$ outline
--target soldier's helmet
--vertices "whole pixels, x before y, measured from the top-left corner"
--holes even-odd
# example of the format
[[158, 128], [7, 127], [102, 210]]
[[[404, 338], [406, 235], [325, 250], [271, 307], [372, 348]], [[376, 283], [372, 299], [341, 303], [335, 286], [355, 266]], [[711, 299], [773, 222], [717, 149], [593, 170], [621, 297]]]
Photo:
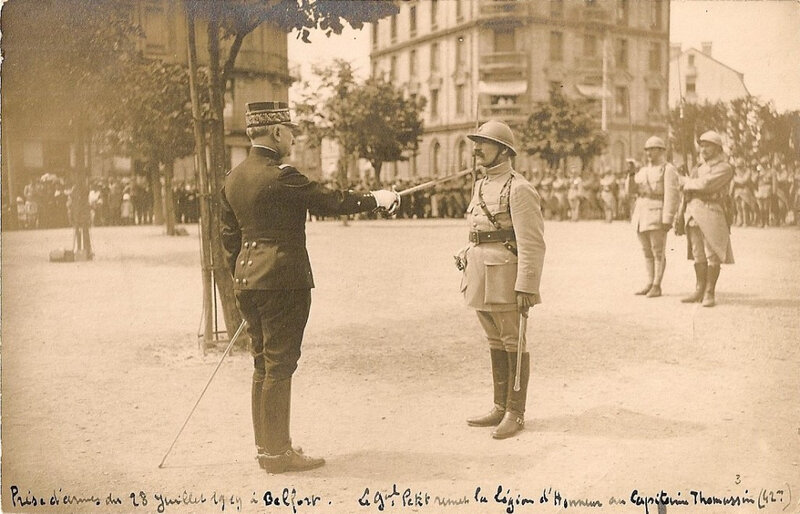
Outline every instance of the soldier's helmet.
[[716, 132], [711, 130], [704, 133], [700, 136], [698, 140], [700, 143], [705, 142], [711, 143], [716, 145], [720, 148], [722, 148], [723, 144], [721, 136]]
[[647, 149], [655, 148], [666, 149], [665, 143], [660, 137], [656, 136], [651, 136], [646, 142], [644, 148]]
[[478, 131], [466, 135], [471, 141], [486, 140], [499, 144], [508, 148], [513, 156], [517, 155], [515, 148], [515, 140], [513, 132], [507, 124], [496, 120], [490, 120], [479, 127]]

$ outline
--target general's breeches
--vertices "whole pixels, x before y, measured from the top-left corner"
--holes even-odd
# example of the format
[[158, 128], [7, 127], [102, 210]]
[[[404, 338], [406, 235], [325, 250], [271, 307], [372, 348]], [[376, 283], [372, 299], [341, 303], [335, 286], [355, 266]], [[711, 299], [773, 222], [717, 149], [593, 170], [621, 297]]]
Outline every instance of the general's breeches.
[[702, 231], [699, 227], [689, 225], [687, 228], [687, 234], [691, 247], [693, 259], [697, 263], [706, 263], [713, 266], [719, 266], [721, 263], [721, 258], [714, 251], [708, 243], [705, 238]]
[[[520, 316], [517, 308], [509, 311], [494, 312], [482, 311], [476, 311], [480, 323], [484, 331], [491, 350], [502, 350], [508, 352], [516, 352], [518, 343]], [[526, 352], [525, 343], [521, 351]]]

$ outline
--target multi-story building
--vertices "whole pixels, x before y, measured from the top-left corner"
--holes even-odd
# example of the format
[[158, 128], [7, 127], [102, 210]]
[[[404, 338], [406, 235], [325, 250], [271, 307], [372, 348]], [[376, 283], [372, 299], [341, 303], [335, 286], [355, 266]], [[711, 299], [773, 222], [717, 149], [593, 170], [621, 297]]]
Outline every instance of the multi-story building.
[[[229, 165], [235, 165], [246, 157], [250, 142], [245, 135], [244, 116], [246, 103], [265, 100], [288, 101], [288, 86], [293, 80], [289, 72], [287, 56], [287, 33], [263, 23], [244, 38], [225, 97], [225, 123]], [[68, 120], [60, 120], [57, 115], [46, 118], [19, 120], [5, 118], [6, 107], [4, 103], [2, 163], [4, 201], [20, 195], [25, 183], [46, 173], [65, 175], [75, 167], [75, 138], [67, 126]], [[131, 3], [131, 15], [143, 30], [144, 36], [138, 44], [146, 56], [184, 64], [188, 62], [186, 17], [182, 0], [147, 0]], [[88, 162], [92, 177], [134, 174], [139, 171], [140, 163], [131, 158], [102, 156], [90, 151]], [[32, 2], [20, 3], [10, 2], [3, 10], [5, 36], [13, 37], [14, 17], [35, 16], [36, 7]], [[176, 162], [175, 180], [194, 180], [194, 166], [192, 157]], [[203, 65], [207, 38], [205, 24], [198, 20], [196, 28], [198, 56]]]
[[681, 100], [691, 103], [713, 102], [722, 101], [726, 102], [738, 98], [751, 96], [744, 82], [744, 75], [712, 57], [712, 42], [703, 42], [701, 46], [702, 50], [691, 48], [681, 51], [681, 44], [673, 44], [670, 48], [670, 65], [669, 104], [671, 108], [680, 104]]
[[[499, 118], [514, 126], [519, 141], [521, 125], [527, 121], [535, 102], [547, 101], [550, 88], [558, 85], [569, 97], [586, 96], [598, 98], [598, 117], [609, 134], [609, 147], [605, 162], [615, 168], [623, 166], [626, 157], [641, 155], [645, 139], [654, 134], [666, 137], [669, 33], [669, 2], [665, 0], [412, 0], [401, 5], [399, 14], [372, 24], [371, 47], [372, 74], [380, 74], [405, 88], [408, 94], [426, 96], [425, 131], [418, 151], [406, 161], [388, 165], [387, 178], [443, 175], [469, 166], [471, 146], [464, 135], [489, 118]], [[520, 147], [515, 166], [522, 171], [540, 166], [538, 159], [528, 156]]]

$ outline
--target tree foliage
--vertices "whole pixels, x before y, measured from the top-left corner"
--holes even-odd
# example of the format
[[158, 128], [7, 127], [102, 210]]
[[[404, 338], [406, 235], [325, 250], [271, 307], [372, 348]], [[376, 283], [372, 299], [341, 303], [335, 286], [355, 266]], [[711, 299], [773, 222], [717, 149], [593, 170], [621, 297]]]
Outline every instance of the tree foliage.
[[295, 108], [301, 128], [312, 141], [318, 141], [323, 137], [330, 137], [338, 142], [346, 155], [352, 155], [369, 160], [374, 169], [376, 182], [380, 183], [380, 173], [383, 163], [407, 159], [405, 154], [409, 151], [416, 151], [423, 129], [421, 113], [425, 105], [424, 98], [407, 98], [402, 90], [380, 78], [370, 78], [364, 81], [357, 81], [348, 62], [341, 59], [326, 67], [315, 67], [314, 71], [319, 81], [319, 86], [312, 89], [307, 82], [301, 100], [295, 104]]
[[590, 99], [569, 99], [556, 86], [550, 89], [548, 101], [536, 103], [522, 131], [522, 142], [524, 150], [530, 155], [538, 155], [547, 162], [551, 169], [557, 168], [563, 159], [570, 156], [580, 157], [585, 167], [593, 157], [599, 155], [607, 145], [607, 136], [601, 129], [596, 114], [598, 110], [597, 101]]

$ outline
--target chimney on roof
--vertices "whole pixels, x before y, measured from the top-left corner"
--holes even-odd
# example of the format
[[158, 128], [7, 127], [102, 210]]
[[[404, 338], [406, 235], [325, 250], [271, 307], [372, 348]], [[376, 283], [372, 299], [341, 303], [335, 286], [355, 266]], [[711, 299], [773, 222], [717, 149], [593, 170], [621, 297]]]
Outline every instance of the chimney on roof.
[[681, 52], [681, 44], [679, 43], [673, 43], [671, 44], [670, 45], [670, 60], [674, 60], [674, 59], [678, 58]]
[[702, 53], [710, 57], [712, 56], [712, 42], [708, 41], [701, 43], [702, 51]]

